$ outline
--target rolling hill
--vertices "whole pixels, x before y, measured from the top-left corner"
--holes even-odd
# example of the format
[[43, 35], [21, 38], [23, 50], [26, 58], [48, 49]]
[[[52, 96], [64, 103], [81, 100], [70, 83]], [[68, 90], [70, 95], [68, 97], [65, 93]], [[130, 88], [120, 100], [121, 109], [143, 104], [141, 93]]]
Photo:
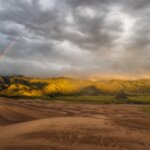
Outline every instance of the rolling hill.
[[70, 96], [79, 95], [114, 95], [120, 91], [120, 90], [124, 90], [127, 94], [132, 95], [150, 95], [150, 80], [130, 80], [132, 81], [126, 80], [106, 80], [96, 81], [84, 80], [69, 78], [62, 77], [56, 78], [32, 78], [21, 76], [1, 76], [0, 79], [0, 95], [3, 96], [25, 96], [30, 97], [49, 96], [47, 97], [61, 96], [72, 95]]

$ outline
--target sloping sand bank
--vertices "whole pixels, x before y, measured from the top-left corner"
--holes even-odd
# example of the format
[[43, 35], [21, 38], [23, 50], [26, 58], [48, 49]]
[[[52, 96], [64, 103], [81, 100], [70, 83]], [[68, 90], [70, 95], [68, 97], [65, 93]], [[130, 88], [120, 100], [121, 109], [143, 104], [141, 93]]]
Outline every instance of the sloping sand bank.
[[0, 150], [150, 150], [150, 116], [139, 111], [140, 106], [132, 105], [102, 105], [71, 103], [60, 102], [50, 103], [46, 102], [23, 100], [12, 100], [8, 99], [0, 98]]

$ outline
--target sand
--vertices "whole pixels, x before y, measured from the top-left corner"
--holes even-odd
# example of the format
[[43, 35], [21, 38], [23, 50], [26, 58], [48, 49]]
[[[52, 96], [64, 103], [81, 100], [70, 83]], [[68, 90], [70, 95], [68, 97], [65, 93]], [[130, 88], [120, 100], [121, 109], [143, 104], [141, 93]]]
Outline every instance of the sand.
[[78, 103], [56, 102], [46, 102], [30, 100], [17, 100], [2, 98], [0, 98], [0, 150], [150, 150], [150, 115], [143, 113], [140, 109], [141, 105], [104, 105], [88, 104]]

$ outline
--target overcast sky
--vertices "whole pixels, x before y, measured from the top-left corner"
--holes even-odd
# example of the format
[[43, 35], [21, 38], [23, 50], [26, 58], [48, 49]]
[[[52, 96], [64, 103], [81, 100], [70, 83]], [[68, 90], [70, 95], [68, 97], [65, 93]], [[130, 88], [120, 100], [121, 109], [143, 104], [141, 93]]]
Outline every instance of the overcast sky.
[[103, 76], [111, 77], [115, 76], [142, 77], [150, 77], [150, 0], [0, 0], [0, 75], [13, 75], [17, 74], [21, 75], [50, 77], [51, 76], [66, 76], [89, 77], [99, 77]]

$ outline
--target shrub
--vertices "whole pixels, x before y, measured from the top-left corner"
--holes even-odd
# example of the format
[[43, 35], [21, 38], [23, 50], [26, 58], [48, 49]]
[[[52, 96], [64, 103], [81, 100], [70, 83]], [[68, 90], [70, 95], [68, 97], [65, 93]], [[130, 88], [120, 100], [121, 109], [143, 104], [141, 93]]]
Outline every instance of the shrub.
[[119, 100], [126, 100], [128, 98], [126, 92], [124, 90], [120, 90], [116, 95], [116, 99]]

